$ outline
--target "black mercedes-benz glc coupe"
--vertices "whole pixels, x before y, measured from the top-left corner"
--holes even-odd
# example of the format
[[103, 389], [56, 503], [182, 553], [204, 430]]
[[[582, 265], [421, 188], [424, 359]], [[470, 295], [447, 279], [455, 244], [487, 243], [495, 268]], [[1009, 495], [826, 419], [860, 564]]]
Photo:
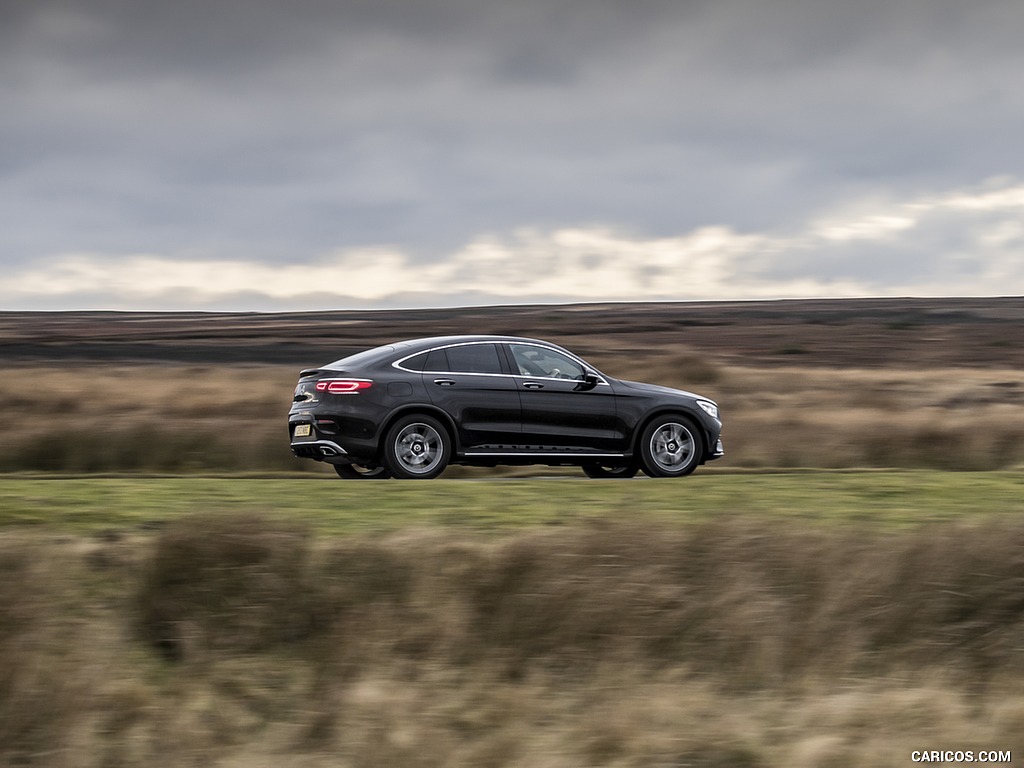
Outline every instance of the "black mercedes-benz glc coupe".
[[294, 455], [332, 464], [342, 478], [378, 478], [427, 479], [436, 477], [450, 464], [481, 466], [537, 464], [580, 466], [589, 477], [634, 477], [640, 470], [653, 477], [680, 477], [723, 455], [718, 404], [691, 392], [611, 378], [560, 346], [538, 340], [503, 336], [458, 336], [415, 339], [377, 347], [301, 373], [289, 415], [290, 444]]

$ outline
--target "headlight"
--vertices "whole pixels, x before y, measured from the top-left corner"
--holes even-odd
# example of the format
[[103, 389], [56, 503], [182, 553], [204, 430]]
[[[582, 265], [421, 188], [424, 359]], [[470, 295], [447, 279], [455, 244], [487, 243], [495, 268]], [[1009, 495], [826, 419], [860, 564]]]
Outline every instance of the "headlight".
[[719, 415], [719, 410], [717, 405], [713, 402], [706, 400], [696, 400], [699, 407], [712, 417], [717, 419]]

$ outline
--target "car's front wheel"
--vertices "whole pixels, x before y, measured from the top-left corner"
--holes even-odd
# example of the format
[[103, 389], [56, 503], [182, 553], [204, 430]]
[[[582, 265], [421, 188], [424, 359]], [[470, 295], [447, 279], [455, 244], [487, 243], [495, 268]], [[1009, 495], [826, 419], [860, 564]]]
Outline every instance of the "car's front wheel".
[[626, 479], [634, 477], [639, 472], [639, 466], [635, 464], [615, 465], [604, 464], [597, 462], [587, 463], [582, 465], [583, 472], [590, 478], [599, 479]]
[[388, 430], [383, 449], [384, 465], [396, 479], [432, 479], [441, 474], [449, 462], [451, 455], [451, 440], [445, 428], [435, 418], [425, 415], [410, 415], [400, 419]]
[[700, 463], [703, 457], [703, 443], [695, 425], [686, 417], [674, 415], [657, 417], [644, 429], [640, 443], [640, 454], [644, 472], [652, 477], [680, 477], [692, 473]]
[[335, 464], [334, 468], [338, 476], [343, 479], [386, 479], [391, 477], [390, 471], [384, 466], [380, 464], [365, 465], [357, 464]]

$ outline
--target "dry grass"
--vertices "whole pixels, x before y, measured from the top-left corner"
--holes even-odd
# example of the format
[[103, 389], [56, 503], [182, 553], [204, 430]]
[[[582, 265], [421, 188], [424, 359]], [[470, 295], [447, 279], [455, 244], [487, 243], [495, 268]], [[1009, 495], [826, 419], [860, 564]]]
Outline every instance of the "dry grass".
[[[721, 365], [704, 356], [684, 349], [662, 358], [649, 358], [641, 372], [625, 353], [594, 361], [612, 374], [698, 390], [722, 404], [728, 457], [721, 467], [843, 467], [858, 466], [986, 470], [1014, 467], [1024, 464], [1024, 374], [1014, 369], [931, 369], [919, 371], [787, 368], [746, 368]], [[288, 449], [284, 424], [297, 372], [291, 368], [242, 366], [85, 366], [73, 370], [49, 368], [11, 368], [0, 381], [0, 467], [7, 471], [40, 470], [81, 472], [131, 470], [170, 471], [292, 470], [327, 471], [311, 462], [293, 459]]]
[[255, 652], [307, 634], [313, 610], [306, 600], [309, 588], [306, 564], [308, 553], [307, 536], [283, 525], [242, 517], [213, 517], [176, 526], [161, 536], [143, 575], [138, 597], [139, 624], [145, 640], [171, 660], [179, 659], [196, 647], [240, 653]]
[[85, 472], [135, 470], [184, 472], [202, 470], [307, 470], [310, 462], [297, 462], [288, 451], [286, 421], [297, 372], [289, 368], [237, 366], [94, 366], [68, 368], [14, 368], [6, 371], [0, 383], [0, 466], [8, 471], [27, 470]]
[[313, 539], [300, 529], [248, 515], [184, 519], [151, 539], [107, 537], [63, 542], [5, 536], [0, 545], [0, 765], [77, 766], [484, 766], [905, 766], [913, 748], [1022, 749], [1023, 722], [1024, 600], [1020, 591], [1024, 529], [1020, 524], [932, 525], [885, 535], [857, 525], [809, 532], [793, 524], [748, 519], [676, 529], [596, 522], [484, 540], [464, 533], [408, 530], [385, 538]]
[[[1004, 469], [1024, 464], [1024, 375], [1018, 370], [988, 369], [929, 369], [916, 371], [814, 368], [801, 367], [762, 369], [720, 366], [705, 371], [707, 363], [684, 356], [655, 365], [649, 378], [672, 386], [697, 389], [718, 400], [723, 410], [728, 465], [748, 467], [888, 467], [975, 470]], [[709, 382], [698, 387], [693, 383], [702, 379]]]

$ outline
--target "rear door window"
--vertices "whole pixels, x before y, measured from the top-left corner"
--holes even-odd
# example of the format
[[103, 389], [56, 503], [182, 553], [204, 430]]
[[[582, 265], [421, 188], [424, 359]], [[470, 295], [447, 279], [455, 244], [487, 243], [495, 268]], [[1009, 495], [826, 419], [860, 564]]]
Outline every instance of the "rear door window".
[[452, 347], [442, 350], [447, 352], [448, 370], [453, 373], [500, 374], [504, 373], [500, 360], [497, 345], [493, 344], [470, 344]]

